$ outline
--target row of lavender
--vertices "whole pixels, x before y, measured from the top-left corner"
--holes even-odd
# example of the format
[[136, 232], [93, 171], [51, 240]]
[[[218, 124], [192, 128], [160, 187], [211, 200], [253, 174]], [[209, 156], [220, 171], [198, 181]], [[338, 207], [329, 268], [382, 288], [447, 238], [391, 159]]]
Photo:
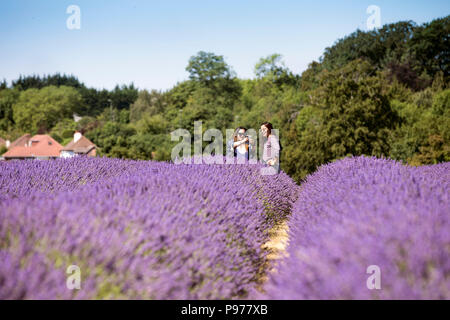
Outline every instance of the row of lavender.
[[[244, 297], [255, 286], [265, 261], [265, 254], [260, 247], [267, 239], [267, 230], [275, 222], [273, 218], [287, 213], [297, 194], [297, 187], [287, 175], [265, 176], [260, 174], [261, 165], [178, 165], [145, 161], [78, 158], [65, 160], [9, 162], [0, 164], [0, 299], [70, 299], [74, 298], [95, 299], [103, 298], [152, 299], [212, 299]], [[77, 265], [81, 271], [81, 289], [70, 290], [66, 285], [68, 265]]]
[[289, 222], [290, 233], [289, 256], [280, 262], [277, 273], [273, 274], [266, 287], [266, 294], [261, 298], [274, 299], [450, 299], [450, 163], [419, 167], [408, 167], [391, 160], [362, 157], [344, 159], [321, 167], [317, 172], [309, 176], [303, 186]]
[[60, 161], [28, 161], [24, 162], [18, 161], [0, 162], [0, 201], [16, 198], [31, 197], [35, 194], [50, 194], [54, 192], [66, 190], [74, 190], [84, 185], [98, 181], [104, 181], [122, 174], [126, 173], [130, 174], [137, 167], [140, 162], [136, 161], [129, 161], [125, 162], [119, 159], [102, 159], [102, 161], [94, 161], [88, 158], [77, 158], [76, 160]]

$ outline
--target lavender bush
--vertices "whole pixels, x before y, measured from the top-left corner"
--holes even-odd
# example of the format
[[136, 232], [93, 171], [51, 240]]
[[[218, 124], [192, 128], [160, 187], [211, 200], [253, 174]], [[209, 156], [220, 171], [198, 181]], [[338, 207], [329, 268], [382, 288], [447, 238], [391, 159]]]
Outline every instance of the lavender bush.
[[[321, 167], [317, 172], [309, 176], [303, 186], [289, 222], [290, 233], [289, 256], [280, 262], [277, 273], [273, 274], [265, 288], [267, 293], [261, 298], [272, 299], [450, 299], [450, 163], [419, 167], [408, 167], [391, 160], [362, 157], [344, 159]], [[366, 283], [371, 274], [366, 274], [367, 266], [377, 265], [381, 272], [381, 289], [369, 290]]]
[[[260, 247], [267, 239], [267, 229], [288, 212], [297, 194], [297, 187], [287, 175], [260, 176], [261, 165], [178, 165], [145, 161], [134, 161], [100, 158], [77, 158], [51, 161], [14, 161], [0, 163], [0, 299], [118, 299], [216, 299], [245, 297], [254, 286], [265, 263], [265, 254]], [[66, 267], [77, 264], [81, 270], [81, 290], [69, 290], [66, 286]]]
[[29, 197], [36, 193], [41, 193], [48, 194], [56, 191], [69, 190], [74, 190], [88, 183], [106, 180], [124, 173], [130, 174], [138, 165], [139, 161], [129, 161], [125, 162], [119, 159], [105, 158], [100, 161], [92, 161], [92, 159], [83, 157], [54, 161], [9, 161], [0, 163], [0, 201], [15, 198]]

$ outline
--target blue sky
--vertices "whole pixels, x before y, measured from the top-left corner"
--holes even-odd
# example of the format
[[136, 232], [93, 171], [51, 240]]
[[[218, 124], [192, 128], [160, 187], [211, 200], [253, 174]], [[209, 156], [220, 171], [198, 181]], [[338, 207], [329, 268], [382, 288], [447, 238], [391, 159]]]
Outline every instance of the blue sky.
[[[178, 82], [189, 78], [185, 68], [190, 57], [201, 50], [222, 55], [240, 78], [252, 78], [254, 65], [262, 57], [274, 53], [281, 53], [286, 66], [296, 73], [301, 73], [311, 61], [318, 59], [326, 47], [357, 29], [367, 30], [367, 7], [374, 4], [380, 8], [382, 24], [406, 20], [412, 20], [420, 24], [450, 14], [450, 1], [432, 0], [425, 1], [411, 0], [371, 1], [355, 0], [331, 1], [327, 0], [303, 1], [229, 0], [225, 1], [187, 0], [181, 1], [106, 0], [0, 0], [0, 79], [13, 80], [21, 75], [63, 73], [73, 74], [88, 86], [111, 89], [117, 84], [133, 83], [141, 89], [169, 89]], [[65, 24], [70, 15], [65, 12], [69, 5], [78, 5], [81, 11], [81, 29], [69, 30]]]

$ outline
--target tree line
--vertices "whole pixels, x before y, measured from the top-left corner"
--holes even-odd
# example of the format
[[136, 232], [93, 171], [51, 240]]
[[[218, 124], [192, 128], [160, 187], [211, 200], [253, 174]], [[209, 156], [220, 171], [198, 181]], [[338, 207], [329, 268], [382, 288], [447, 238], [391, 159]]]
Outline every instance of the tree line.
[[[407, 21], [388, 24], [379, 29], [367, 32], [359, 30], [327, 47], [319, 61], [313, 61], [301, 75], [295, 74], [284, 65], [281, 54], [274, 54], [261, 58], [255, 65], [253, 79], [239, 79], [222, 56], [214, 53], [201, 51], [189, 59], [186, 68], [190, 76], [167, 91], [139, 90], [132, 84], [117, 86], [112, 90], [100, 90], [87, 87], [73, 75], [23, 76], [9, 84], [4, 81], [0, 84], [0, 137], [14, 139], [24, 133], [48, 133], [63, 145], [71, 140], [74, 130], [80, 130], [99, 147], [99, 153], [106, 156], [136, 159], [169, 160], [171, 148], [178, 142], [170, 142], [170, 132], [178, 128], [184, 128], [193, 132], [194, 121], [203, 120], [203, 129], [216, 128], [223, 130], [240, 126], [258, 129], [261, 122], [270, 120], [279, 131], [282, 145], [281, 168], [299, 182], [320, 165], [350, 155], [371, 155], [388, 157], [414, 165], [430, 164], [450, 160], [450, 121], [449, 52], [450, 16], [420, 25]], [[74, 113], [82, 117], [77, 123], [73, 118]]]

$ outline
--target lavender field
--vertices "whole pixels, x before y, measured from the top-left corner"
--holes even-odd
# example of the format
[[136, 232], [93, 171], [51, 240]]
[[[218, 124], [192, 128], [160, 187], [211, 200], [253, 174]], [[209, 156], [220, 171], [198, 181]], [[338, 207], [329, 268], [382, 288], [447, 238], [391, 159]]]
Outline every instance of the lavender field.
[[[360, 157], [344, 159], [324, 166], [308, 177], [296, 202], [289, 223], [290, 234], [289, 257], [280, 262], [278, 272], [272, 276], [266, 288], [265, 299], [450, 299], [450, 163], [418, 167], [407, 167], [393, 160]], [[381, 277], [380, 289], [369, 290], [366, 282], [371, 274], [366, 273], [367, 267], [378, 266]]]
[[[408, 167], [391, 160], [361, 157], [343, 159], [321, 167], [299, 187], [285, 174], [266, 176], [260, 174], [261, 165], [176, 165], [164, 162], [138, 161], [101, 158], [83, 158], [49, 161], [12, 161], [0, 163], [0, 299], [353, 299], [450, 299], [450, 293], [450, 163], [419, 167]], [[260, 278], [268, 272], [267, 250], [260, 249], [269, 239], [268, 229], [288, 218], [289, 232], [288, 257], [280, 260], [261, 289]], [[79, 265], [82, 275], [81, 290], [69, 290], [66, 285], [68, 265]], [[376, 265], [381, 271], [381, 290], [368, 290], [366, 267]]]
[[[261, 246], [267, 239], [267, 231], [276, 220], [288, 213], [297, 193], [297, 187], [287, 175], [263, 176], [259, 174], [260, 165], [176, 165], [162, 162], [134, 161], [102, 158], [78, 158], [67, 160], [43, 161], [13, 161], [0, 164], [0, 299], [204, 299], [245, 298], [248, 291], [255, 286], [266, 262]], [[81, 290], [69, 290], [66, 286], [66, 269], [70, 265], [78, 265], [82, 275]]]

